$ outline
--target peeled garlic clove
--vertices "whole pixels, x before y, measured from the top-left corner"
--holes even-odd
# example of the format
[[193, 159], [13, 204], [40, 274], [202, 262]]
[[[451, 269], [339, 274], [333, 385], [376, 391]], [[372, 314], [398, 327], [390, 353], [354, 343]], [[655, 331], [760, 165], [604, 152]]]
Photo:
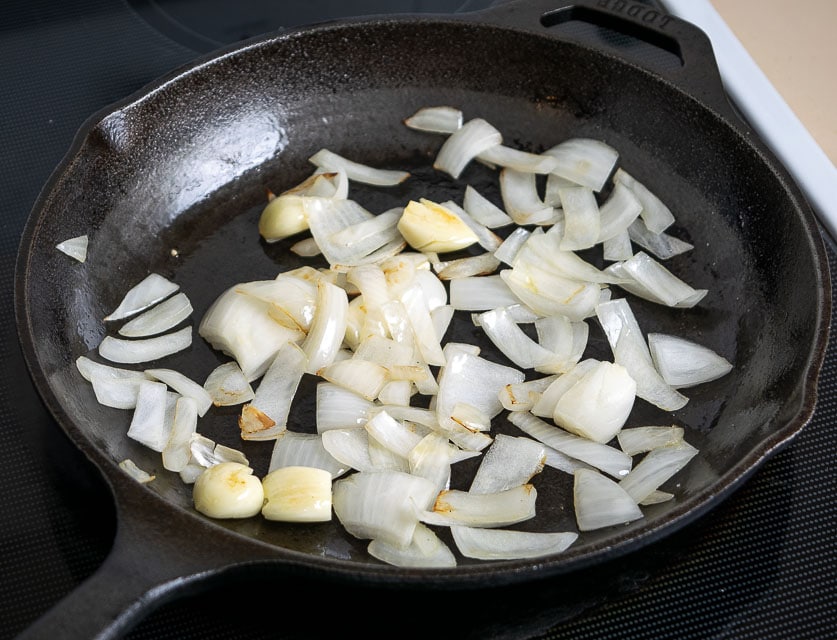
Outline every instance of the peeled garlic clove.
[[462, 249], [478, 242], [478, 236], [459, 217], [441, 205], [423, 198], [419, 201], [410, 201], [405, 208], [399, 221], [397, 227], [401, 234], [410, 246], [419, 251], [426, 252], [446, 253]]
[[206, 469], [196, 480], [193, 489], [193, 500], [196, 510], [210, 518], [246, 518], [256, 515], [261, 511], [264, 501], [264, 491], [261, 480], [253, 474], [253, 469], [243, 464], [235, 462], [222, 462]]
[[332, 476], [330, 472], [319, 468], [295, 466], [277, 468], [265, 476], [262, 482], [266, 502], [260, 511], [267, 520], [290, 522], [325, 522], [331, 520], [331, 493]]

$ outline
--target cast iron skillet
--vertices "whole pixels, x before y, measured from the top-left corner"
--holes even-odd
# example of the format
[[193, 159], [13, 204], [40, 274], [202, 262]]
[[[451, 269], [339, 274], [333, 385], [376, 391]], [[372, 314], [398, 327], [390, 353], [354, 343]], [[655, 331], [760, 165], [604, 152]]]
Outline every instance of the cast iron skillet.
[[[716, 505], [810, 420], [827, 337], [831, 300], [826, 256], [812, 212], [792, 179], [726, 102], [708, 39], [698, 29], [637, 3], [552, 1], [516, 2], [470, 15], [385, 17], [325, 24], [261, 38], [202, 59], [157, 82], [89, 121], [41, 194], [23, 234], [17, 267], [17, 314], [20, 338], [33, 380], [52, 414], [76, 445], [99, 467], [112, 488], [119, 517], [114, 548], [102, 567], [24, 635], [32, 637], [112, 637], [123, 632], [152, 607], [183, 588], [238, 571], [266, 567], [339, 582], [423, 588], [465, 589], [522, 583], [581, 569], [639, 548], [675, 530]], [[696, 247], [667, 264], [687, 282], [711, 292], [696, 309], [675, 311], [632, 300], [643, 328], [691, 336], [729, 358], [736, 368], [726, 379], [691, 389], [689, 405], [672, 417], [639, 402], [629, 423], [681, 422], [701, 453], [677, 479], [675, 500], [646, 509], [646, 517], [627, 526], [585, 534], [565, 553], [533, 561], [475, 562], [463, 558], [453, 570], [407, 570], [376, 562], [335, 523], [291, 527], [256, 519], [238, 522], [210, 521], [192, 510], [190, 488], [161, 468], [158, 455], [125, 438], [129, 413], [100, 407], [73, 363], [80, 354], [92, 356], [106, 329], [101, 321], [133, 284], [152, 271], [177, 281], [195, 305], [194, 326], [216, 296], [234, 282], [265, 278], [300, 264], [285, 244], [261, 244], [255, 226], [268, 188], [277, 192], [294, 185], [313, 170], [306, 158], [323, 146], [371, 165], [411, 169], [415, 177], [397, 189], [357, 189], [353, 195], [377, 211], [422, 195], [438, 201], [459, 197], [466, 182], [498, 198], [494, 174], [475, 164], [456, 182], [428, 169], [443, 137], [407, 130], [401, 120], [423, 105], [452, 104], [499, 127], [508, 143], [537, 152], [573, 135], [601, 138], [621, 151], [621, 164], [670, 204], [678, 220], [672, 231]], [[641, 38], [678, 61], [650, 69], [561, 27], [564, 23], [589, 24]], [[540, 514], [526, 526], [542, 530], [574, 529], [571, 512], [559, 506], [569, 498], [570, 479], [547, 468], [537, 479]], [[266, 470], [271, 446], [238, 440], [234, 412], [218, 412], [202, 420], [199, 430], [220, 442], [244, 449], [258, 474]], [[159, 362], [200, 380], [223, 359], [198, 338], [188, 351]], [[54, 249], [59, 241], [85, 233], [90, 234], [89, 260], [80, 265]], [[126, 457], [158, 475], [153, 483], [139, 486], [116, 467]], [[310, 394], [294, 408], [291, 429], [312, 430]], [[478, 340], [466, 320], [454, 328], [453, 339]], [[603, 338], [592, 329], [591, 347], [605, 357]], [[482, 341], [486, 358], [501, 357]], [[500, 420], [496, 432], [514, 431]]]

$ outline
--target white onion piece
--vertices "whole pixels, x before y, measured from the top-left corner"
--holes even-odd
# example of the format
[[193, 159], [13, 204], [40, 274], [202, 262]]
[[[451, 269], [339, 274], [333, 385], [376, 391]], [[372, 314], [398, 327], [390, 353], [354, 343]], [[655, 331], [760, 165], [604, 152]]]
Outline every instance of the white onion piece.
[[633, 192], [620, 182], [615, 182], [609, 196], [601, 206], [599, 210], [600, 218], [600, 226], [598, 242], [603, 242], [625, 232], [637, 219], [642, 209], [642, 204]]
[[503, 410], [499, 398], [499, 392], [505, 385], [522, 382], [525, 378], [523, 373], [513, 367], [502, 365], [457, 349], [452, 349], [448, 352], [446, 365], [440, 370], [438, 378], [439, 391], [436, 397], [436, 414], [442, 429], [454, 429], [456, 424], [451, 417], [456, 403], [466, 403], [477, 408], [493, 419]]
[[377, 440], [370, 434], [368, 438], [368, 446], [369, 456], [374, 470], [378, 471], [383, 470], [397, 471], [409, 473], [409, 464], [406, 458], [386, 446]]
[[[622, 231], [602, 242], [603, 254], [604, 259], [610, 261], [623, 261], [631, 258], [633, 254], [633, 247], [629, 233], [626, 231]], [[616, 271], [610, 271], [613, 275], [618, 277]], [[624, 281], [629, 284], [631, 281]]]
[[351, 427], [349, 428], [335, 428], [322, 432], [321, 437], [323, 446], [328, 453], [340, 463], [358, 471], [374, 471], [379, 470], [370, 455], [368, 432], [363, 428]]
[[543, 318], [539, 318], [534, 321], [538, 341], [544, 348], [557, 354], [569, 364], [573, 366], [579, 362], [588, 344], [589, 332], [589, 325], [584, 321], [572, 321], [564, 316], [549, 316]]
[[303, 332], [286, 327], [278, 323], [270, 316], [268, 304], [252, 296], [237, 293], [235, 287], [231, 287], [218, 297], [204, 315], [199, 326], [198, 332], [213, 348], [230, 356], [237, 362], [248, 381], [252, 382], [264, 373], [276, 352], [287, 342], [300, 340], [305, 336]]
[[334, 362], [345, 335], [347, 322], [348, 300], [345, 290], [335, 285], [320, 280], [317, 284], [317, 301], [315, 315], [308, 333], [302, 344], [302, 348], [308, 358], [307, 373], [314, 373]]
[[191, 397], [195, 402], [199, 418], [204, 416], [212, 405], [212, 398], [203, 386], [192, 380], [180, 372], [170, 369], [148, 369], [144, 372], [149, 378], [157, 380], [166, 384], [174, 391], [183, 396]]
[[253, 400], [243, 407], [238, 421], [241, 437], [246, 440], [262, 440], [273, 439], [286, 429], [291, 406], [300, 382], [308, 366], [308, 361], [305, 353], [296, 343], [288, 342], [277, 352], [262, 378], [255, 392]]
[[640, 181], [620, 167], [614, 172], [613, 183], [622, 183], [631, 190], [641, 203], [643, 208], [640, 215], [649, 230], [654, 233], [660, 233], [673, 224], [676, 219], [668, 207]]
[[543, 153], [556, 158], [558, 162], [552, 172], [577, 184], [585, 186], [596, 191], [601, 191], [608, 178], [616, 165], [619, 155], [616, 149], [602, 141], [589, 138], [571, 138], [560, 143]]
[[649, 333], [647, 339], [653, 362], [665, 381], [675, 388], [686, 388], [721, 378], [731, 371], [733, 366], [728, 360], [707, 347], [681, 337], [658, 333]]
[[573, 474], [576, 469], [583, 468], [593, 469], [593, 467], [585, 463], [570, 457], [551, 447], [545, 445], [545, 465], [558, 470], [562, 471], [566, 473]]
[[121, 379], [126, 378], [138, 380], [148, 379], [144, 372], [116, 367], [95, 361], [86, 356], [79, 356], [76, 360], [76, 366], [81, 375], [88, 381], [92, 381], [93, 375], [97, 374], [101, 377], [106, 377], [114, 379]]
[[92, 372], [90, 380], [97, 402], [104, 406], [119, 409], [133, 409], [136, 405], [139, 387], [146, 378], [142, 377], [114, 377], [103, 372], [97, 370]]
[[89, 243], [89, 237], [85, 234], [62, 241], [56, 245], [56, 249], [82, 263], [86, 261], [87, 254]]
[[332, 172], [342, 172], [352, 181], [378, 186], [393, 186], [399, 184], [410, 177], [410, 173], [406, 171], [380, 169], [350, 160], [327, 149], [322, 149], [309, 158], [309, 161], [323, 171]]
[[515, 148], [502, 145], [496, 145], [478, 154], [477, 159], [490, 165], [510, 168], [516, 171], [538, 174], [548, 174], [557, 167], [558, 161], [554, 157], [527, 152]]
[[216, 443], [212, 452], [214, 463], [227, 462], [238, 462], [245, 465], [249, 465], [249, 461], [242, 451], [227, 446], [220, 443]]
[[533, 369], [542, 373], [552, 374], [562, 372], [572, 365], [568, 360], [563, 358], [559, 355], [544, 348], [523, 331], [519, 325], [513, 321], [504, 307], [499, 308], [477, 315], [479, 325], [495, 346], [517, 366], [523, 369]]
[[484, 412], [478, 408], [463, 402], [458, 402], [453, 407], [451, 413], [451, 419], [458, 424], [473, 432], [479, 431], [484, 432], [490, 431], [491, 427], [491, 418]]
[[410, 402], [413, 394], [413, 388], [410, 380], [391, 380], [384, 385], [378, 395], [378, 399], [381, 403], [386, 404], [407, 406]]
[[140, 312], [161, 301], [168, 297], [179, 289], [179, 285], [155, 273], [151, 273], [127, 292], [115, 310], [105, 317], [104, 321], [120, 320]]
[[613, 352], [615, 361], [626, 368], [636, 383], [636, 396], [666, 411], [675, 411], [688, 404], [688, 398], [666, 382], [648, 357], [648, 348], [641, 335], [636, 333], [626, 325], [622, 330]]
[[643, 220], [639, 219], [633, 222], [627, 229], [630, 240], [651, 253], [659, 259], [665, 260], [677, 255], [687, 252], [693, 249], [693, 245], [665, 232], [655, 233], [651, 232]]
[[494, 257], [500, 261], [510, 266], [514, 264], [515, 259], [528, 239], [532, 232], [524, 227], [518, 227], [507, 236], [499, 247], [494, 252]]
[[439, 337], [436, 333], [421, 286], [417, 284], [413, 284], [401, 293], [400, 298], [406, 312], [413, 331], [415, 342], [424, 362], [429, 365], [443, 366], [445, 361]]
[[523, 412], [516, 412], [509, 415], [508, 420], [528, 435], [572, 458], [581, 461], [606, 473], [616, 478], [620, 478], [626, 475], [632, 467], [632, 460], [630, 456], [612, 446], [601, 444], [567, 432], [529, 413]]
[[198, 406], [194, 399], [184, 396], [177, 399], [171, 430], [166, 444], [162, 451], [162, 462], [165, 469], [175, 472], [179, 472], [186, 468], [191, 458], [191, 452], [190, 443], [192, 435], [196, 432], [199, 413]]
[[305, 208], [311, 233], [327, 261], [332, 265], [356, 263], [372, 251], [380, 246], [373, 235], [371, 245], [366, 246], [356, 249], [352, 246], [333, 242], [332, 238], [337, 234], [358, 224], [376, 220], [375, 216], [353, 199], [338, 200], [323, 198], [308, 198], [305, 203]]
[[204, 388], [212, 399], [212, 403], [216, 406], [232, 406], [248, 402], [255, 396], [253, 389], [237, 362], [231, 361], [222, 364], [211, 371], [204, 382]]
[[331, 500], [332, 476], [328, 471], [314, 467], [296, 466], [287, 466], [276, 469], [265, 476], [262, 480], [264, 492], [264, 503], [261, 509], [262, 516], [269, 521], [292, 522], [329, 522], [332, 518]]
[[646, 452], [659, 447], [676, 445], [683, 441], [684, 429], [675, 425], [668, 426], [645, 426], [622, 429], [617, 436], [619, 447], [627, 454], [631, 456]]
[[[686, 293], [685, 297], [675, 304], [671, 305], [660, 295], [660, 291], [648, 286], [635, 278], [625, 267], [623, 261], [611, 264], [604, 270], [612, 272], [615, 276], [626, 279], [618, 285], [626, 291], [642, 298], [658, 304], [680, 308], [689, 308], [695, 306], [709, 291], [705, 289], [693, 290], [691, 294], [684, 290], [682, 281], [673, 280], [668, 283], [678, 289], [680, 294]], [[646, 277], [651, 277], [653, 282], [655, 276], [663, 275], [663, 280], [670, 280], [674, 275], [666, 271], [654, 274], [655, 268], [644, 273]]]
[[440, 281], [450, 280], [458, 278], [490, 275], [496, 271], [500, 264], [500, 262], [491, 252], [478, 255], [461, 258], [445, 263], [444, 267], [438, 270], [438, 277]]
[[386, 368], [391, 368], [399, 366], [406, 366], [414, 363], [414, 353], [411, 345], [397, 342], [389, 338], [373, 334], [364, 338], [355, 349], [352, 357], [355, 359], [366, 360], [376, 363]]
[[647, 506], [655, 504], [660, 504], [671, 500], [675, 497], [672, 493], [656, 490], [655, 490], [645, 499], [639, 502], [640, 506]]
[[665, 305], [675, 307], [692, 307], [704, 297], [708, 291], [705, 289], [697, 290], [690, 286], [645, 252], [641, 251], [622, 263], [623, 268], [641, 287], [650, 292]]
[[511, 225], [514, 221], [502, 209], [480, 193], [479, 191], [470, 185], [467, 185], [464, 193], [462, 206], [465, 211], [478, 222], [488, 228], [492, 229]]
[[451, 306], [456, 310], [475, 311], [481, 311], [518, 304], [520, 301], [510, 289], [504, 280], [499, 275], [458, 278], [450, 281], [450, 290], [449, 297]]
[[417, 130], [438, 133], [451, 134], [460, 128], [463, 122], [463, 114], [461, 110], [447, 106], [422, 107], [404, 120], [404, 124], [410, 128]]
[[126, 337], [144, 337], [159, 334], [171, 329], [191, 315], [193, 311], [191, 303], [186, 295], [181, 292], [152, 307], [126, 323], [118, 330], [119, 334]]
[[562, 241], [559, 235], [549, 232], [545, 233], [536, 231], [531, 234], [516, 256], [513, 265], [523, 261], [554, 271], [558, 275], [579, 281], [604, 284], [618, 283], [620, 279], [612, 274], [601, 270], [585, 260], [575, 253], [561, 248]]
[[411, 450], [421, 441], [422, 437], [411, 430], [402, 422], [395, 419], [384, 410], [379, 410], [364, 424], [369, 436], [385, 447], [402, 457], [407, 458]]
[[564, 218], [564, 229], [560, 243], [560, 249], [571, 251], [587, 249], [595, 245], [598, 241], [600, 230], [600, 214], [593, 190], [583, 186], [561, 188], [559, 192]]
[[500, 529], [490, 529], [457, 525], [451, 527], [451, 532], [458, 550], [466, 557], [484, 560], [503, 560], [541, 557], [562, 552], [575, 542], [579, 534], [575, 532], [534, 532]]
[[543, 200], [546, 205], [554, 207], [559, 211], [561, 206], [560, 195], [560, 189], [575, 186], [579, 186], [579, 183], [567, 179], [553, 173], [550, 173], [546, 178], [544, 189], [544, 196]]
[[293, 253], [302, 257], [313, 257], [323, 254], [316, 240], [312, 237], [308, 237], [300, 240], [291, 245], [290, 250]]
[[160, 359], [188, 348], [192, 343], [192, 328], [188, 326], [177, 331], [159, 336], [134, 340], [127, 340], [106, 336], [99, 345], [98, 350], [100, 356], [113, 362], [131, 364], [143, 363]]
[[333, 479], [343, 475], [349, 470], [349, 466], [341, 463], [331, 456], [323, 446], [321, 437], [317, 434], [303, 433], [285, 430], [275, 441], [272, 451], [268, 469], [268, 473], [283, 467], [297, 466], [318, 468], [329, 472]]
[[538, 193], [536, 175], [532, 173], [517, 171], [507, 168], [501, 170], [499, 175], [501, 195], [504, 209], [517, 225], [551, 224], [555, 218], [555, 212], [553, 207], [545, 204]]
[[629, 474], [620, 480], [619, 484], [631, 497], [635, 501], [639, 503], [647, 498], [665, 482], [681, 470], [699, 452], [696, 448], [684, 441], [676, 445], [655, 448], [648, 452]]
[[598, 360], [588, 358], [588, 359], [580, 361], [557, 377], [542, 391], [530, 410], [535, 416], [552, 418], [558, 401], [563, 394], [577, 382], [586, 373], [590, 371], [598, 365]]
[[593, 313], [600, 298], [600, 285], [566, 278], [529, 263], [519, 262], [511, 269], [500, 270], [499, 275], [517, 298], [517, 302], [522, 302], [540, 316], [563, 315], [574, 321], [582, 320]]
[[409, 245], [417, 251], [439, 253], [445, 253], [460, 250], [472, 245], [480, 239], [475, 232], [463, 219], [446, 206], [421, 197], [418, 201], [412, 199], [404, 208], [397, 225], [398, 230]]
[[334, 258], [333, 262], [345, 265], [349, 265], [358, 262], [387, 243], [400, 238], [400, 234], [396, 226], [401, 216], [402, 208], [397, 208], [379, 213], [370, 219], [350, 225], [332, 234], [327, 240], [329, 247], [329, 251], [323, 250], [323, 254], [335, 256], [338, 252], [342, 253], [342, 258]]
[[[628, 300], [624, 298], [616, 298], [599, 304], [596, 309], [597, 318], [613, 351], [625, 327], [633, 336], [642, 336], [642, 332]], [[644, 359], [651, 363], [651, 355], [646, 345], [644, 351]], [[641, 342], [638, 346], [643, 346], [645, 342]]]
[[385, 384], [390, 379], [387, 369], [376, 362], [355, 358], [344, 360], [338, 360], [318, 370], [316, 374], [327, 381], [340, 386], [370, 401], [376, 398]]
[[130, 476], [134, 480], [142, 484], [150, 482], [156, 479], [156, 476], [151, 474], [137, 466], [133, 460], [129, 459], [124, 459], [117, 465]]
[[481, 153], [494, 146], [502, 143], [502, 134], [493, 126], [483, 119], [475, 117], [464, 124], [447, 138], [439, 150], [433, 164], [433, 168], [447, 173], [455, 179], [459, 178], [461, 174], [469, 163]]
[[281, 273], [273, 280], [252, 281], [238, 284], [233, 288], [237, 293], [254, 297], [267, 304], [267, 312], [276, 322], [291, 329], [307, 332], [313, 319], [316, 308], [316, 283], [287, 273]]
[[536, 515], [536, 507], [537, 489], [531, 484], [525, 484], [498, 492], [488, 493], [474, 493], [453, 489], [442, 491], [437, 497], [432, 510], [421, 513], [418, 517], [426, 524], [442, 526], [463, 525], [494, 528], [508, 526], [531, 519]]
[[594, 470], [578, 469], [574, 473], [573, 501], [578, 528], [582, 532], [623, 524], [642, 518], [643, 514], [635, 500], [616, 482]]
[[611, 440], [625, 424], [635, 403], [637, 384], [625, 367], [617, 363], [602, 361], [594, 368], [585, 374], [558, 399], [553, 416], [555, 423], [567, 430], [600, 443], [605, 443]]
[[458, 218], [472, 231], [477, 238], [480, 245], [488, 251], [493, 251], [499, 247], [502, 241], [502, 238], [470, 216], [463, 208], [453, 201], [444, 201], [443, 206]]
[[[449, 487], [454, 450], [448, 439], [440, 434], [432, 432], [424, 436], [412, 449], [407, 456], [410, 473], [425, 478], [433, 483], [437, 493]], [[471, 455], [478, 455], [478, 452], [470, 452]]]
[[367, 547], [369, 554], [375, 558], [391, 565], [406, 568], [447, 568], [457, 566], [456, 558], [447, 545], [428, 527], [421, 523], [417, 523], [410, 544], [402, 548], [377, 539], [372, 540]]
[[509, 411], [529, 411], [543, 392], [558, 376], [556, 375], [549, 375], [543, 377], [530, 380], [515, 384], [509, 384], [503, 387], [499, 394], [499, 398], [504, 408]]
[[470, 493], [495, 493], [528, 483], [536, 475], [542, 471], [545, 463], [545, 446], [532, 438], [497, 434], [493, 442], [483, 455], [469, 489]]
[[408, 546], [413, 539], [413, 535], [419, 521], [416, 514], [431, 507], [436, 494], [434, 485], [424, 478], [396, 471], [359, 472], [334, 482], [332, 501], [335, 515], [349, 534], [360, 539], [377, 539], [400, 548]]
[[127, 434], [128, 437], [157, 452], [162, 452], [168, 442], [171, 426], [168, 413], [170, 403], [172, 409], [177, 395], [169, 391], [164, 383], [148, 380], [140, 384], [135, 407]]

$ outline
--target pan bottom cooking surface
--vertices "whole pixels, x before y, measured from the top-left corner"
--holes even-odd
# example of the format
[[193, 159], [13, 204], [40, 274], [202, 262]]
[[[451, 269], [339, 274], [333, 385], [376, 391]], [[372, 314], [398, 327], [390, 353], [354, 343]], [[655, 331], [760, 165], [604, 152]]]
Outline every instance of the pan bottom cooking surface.
[[[491, 637], [527, 638], [684, 637], [823, 638], [832, 633], [837, 587], [833, 579], [835, 514], [833, 465], [837, 455], [831, 424], [837, 372], [833, 346], [828, 352], [820, 384], [820, 401], [813, 421], [791, 445], [760, 468], [750, 482], [714, 511], [664, 540], [591, 570], [532, 585], [481, 592], [418, 594], [354, 587], [333, 587], [294, 576], [230, 576], [228, 582], [165, 604], [129, 634], [129, 638], [312, 638], [341, 628], [368, 629], [370, 637], [449, 635], [462, 638]], [[19, 235], [36, 195], [87, 115], [214, 46], [275, 28], [348, 15], [389, 11], [449, 11], [479, 9], [491, 2], [402, 2], [298, 3], [309, 13], [281, 19], [273, 2], [235, 2], [235, 20], [224, 20], [226, 3], [132, 1], [125, 5], [92, 0], [72, 0], [61, 5], [37, 0], [10, 11], [0, 39], [3, 84], [20, 88], [0, 106], [8, 126], [0, 131], [7, 188], [2, 191], [4, 283], [3, 391], [0, 406], [0, 477], [11, 490], [0, 519], [3, 550], [0, 589], [4, 602], [0, 637], [13, 637], [96, 569], [107, 553], [114, 532], [115, 516], [108, 491], [98, 474], [49, 417], [27, 377], [14, 330], [11, 278]], [[329, 624], [300, 615], [303, 608], [327, 611]], [[834, 265], [834, 245], [829, 242], [829, 257]]]

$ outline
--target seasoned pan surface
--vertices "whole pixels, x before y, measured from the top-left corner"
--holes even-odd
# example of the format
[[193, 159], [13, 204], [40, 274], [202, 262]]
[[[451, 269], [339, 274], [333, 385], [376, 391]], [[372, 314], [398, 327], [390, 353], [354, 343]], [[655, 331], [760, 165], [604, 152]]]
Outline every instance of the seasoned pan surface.
[[[515, 4], [473, 20], [410, 17], [329, 24], [262, 39], [196, 63], [89, 123], [47, 185], [24, 232], [19, 262], [17, 299], [21, 341], [34, 381], [51, 411], [76, 444], [98, 464], [120, 494], [131, 494], [120, 511], [133, 522], [170, 521], [169, 534], [187, 541], [202, 534], [220, 542], [212, 567], [252, 554], [328, 575], [375, 582], [459, 586], [508, 583], [569, 571], [649, 543], [709, 509], [743, 481], [763, 459], [796, 434], [810, 419], [830, 314], [830, 291], [824, 253], [811, 212], [787, 174], [727, 109], [627, 60], [556, 36], [538, 22], [540, 11]], [[100, 406], [73, 364], [78, 355], [91, 355], [106, 332], [102, 320], [131, 286], [153, 271], [177, 282], [192, 300], [194, 325], [218, 295], [235, 282], [269, 278], [303, 263], [289, 251], [290, 242], [267, 245], [259, 240], [256, 224], [268, 189], [277, 193], [298, 183], [313, 170], [307, 158], [322, 147], [375, 166], [410, 170], [414, 176], [398, 188], [355, 188], [354, 197], [376, 212], [423, 196], [438, 201], [458, 199], [467, 183], [499, 202], [495, 173], [475, 163], [456, 181], [429, 168], [443, 138], [408, 130], [401, 120], [424, 105], [452, 105], [495, 124], [509, 144], [537, 152], [575, 135], [602, 139], [620, 151], [622, 165], [652, 188], [674, 211], [678, 221], [672, 231], [696, 249], [667, 263], [673, 272], [709, 294], [696, 309], [675, 311], [631, 299], [640, 323], [657, 331], [691, 335], [736, 364], [729, 377], [689, 390], [689, 405], [672, 417], [639, 402], [629, 422], [651, 424], [674, 420], [688, 426], [687, 439], [702, 452], [677, 479], [675, 501], [647, 508], [645, 518], [623, 527], [585, 533], [565, 554], [536, 561], [477, 562], [461, 558], [456, 570], [403, 570], [377, 562], [366, 553], [366, 543], [345, 535], [338, 523], [286, 526], [257, 519], [211, 522], [192, 510], [190, 487], [162, 469], [158, 455], [124, 437], [131, 415]], [[571, 479], [547, 468], [537, 479], [540, 513], [526, 528], [544, 530], [575, 529], [570, 504]], [[235, 410], [217, 410], [201, 420], [199, 431], [219, 442], [242, 449], [260, 476], [268, 467], [270, 445], [239, 441]], [[158, 363], [201, 381], [224, 358], [198, 338], [190, 349]], [[292, 412], [290, 429], [313, 432], [313, 386], [309, 380]], [[158, 476], [150, 485], [127, 489], [116, 463], [128, 457]], [[72, 263], [54, 245], [83, 233], [90, 234], [90, 252], [85, 264]], [[454, 326], [451, 338], [480, 344], [487, 358], [503, 359], [463, 316]], [[606, 342], [592, 330], [591, 353], [606, 357]], [[515, 433], [501, 419], [495, 432]]]

